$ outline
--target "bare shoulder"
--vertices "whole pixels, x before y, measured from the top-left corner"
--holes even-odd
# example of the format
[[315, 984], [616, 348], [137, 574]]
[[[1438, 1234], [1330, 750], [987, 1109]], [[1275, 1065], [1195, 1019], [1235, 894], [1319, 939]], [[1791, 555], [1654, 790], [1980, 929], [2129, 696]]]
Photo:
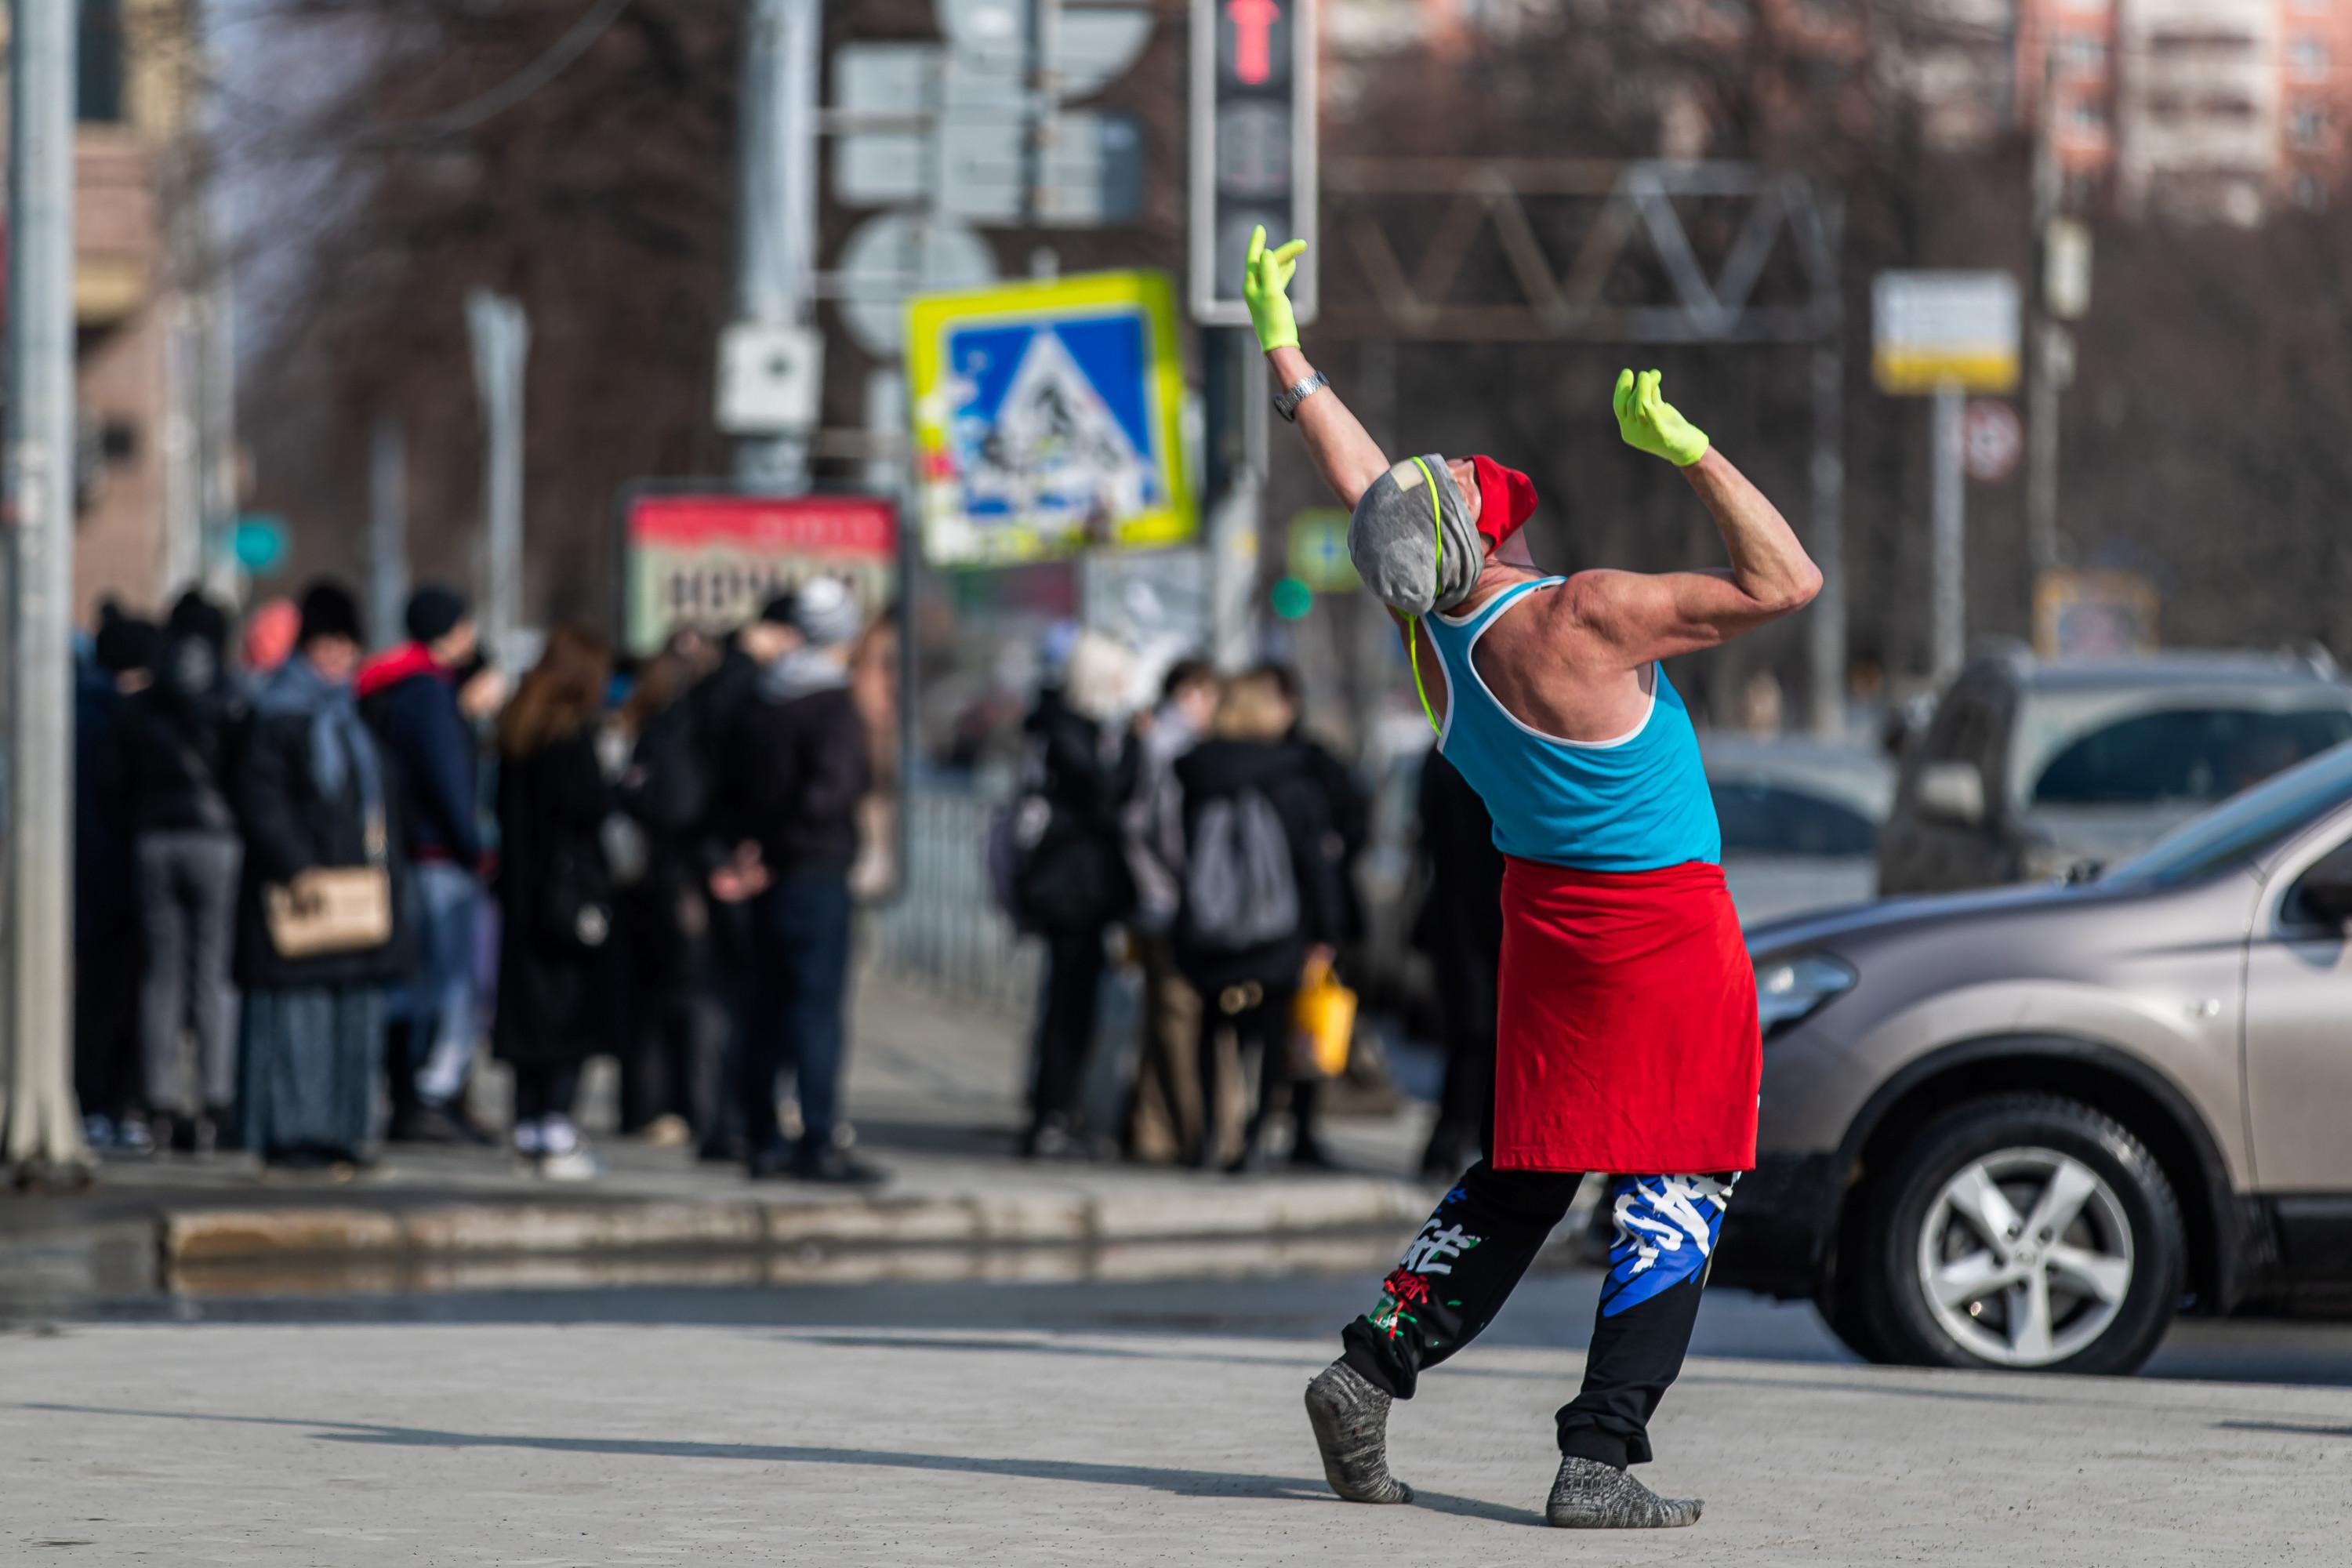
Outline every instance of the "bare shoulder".
[[1557, 619], [1559, 629], [1590, 632], [1601, 630], [1623, 616], [1629, 607], [1646, 591], [1653, 580], [1642, 574], [1619, 569], [1597, 568], [1572, 574], [1550, 596], [1549, 614]]

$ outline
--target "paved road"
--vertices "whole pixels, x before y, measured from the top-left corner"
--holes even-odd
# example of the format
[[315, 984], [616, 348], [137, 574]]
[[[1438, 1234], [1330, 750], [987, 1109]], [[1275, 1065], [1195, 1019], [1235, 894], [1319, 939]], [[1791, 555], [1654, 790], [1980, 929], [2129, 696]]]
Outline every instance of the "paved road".
[[[2255, 1382], [2063, 1380], [1889, 1372], [1843, 1362], [1806, 1313], [1726, 1293], [1708, 1302], [1692, 1369], [1661, 1420], [1655, 1482], [1709, 1499], [1697, 1529], [1660, 1537], [1566, 1538], [1540, 1527], [1551, 1411], [1575, 1380], [1590, 1277], [1537, 1279], [1485, 1344], [1432, 1382], [1397, 1422], [1398, 1468], [1423, 1494], [1405, 1510], [1342, 1506], [1323, 1491], [1296, 1398], [1362, 1281], [1329, 1279], [1102, 1286], [535, 1293], [345, 1305], [379, 1321], [88, 1323], [0, 1335], [0, 1552], [7, 1562], [384, 1564], [1006, 1563], [1379, 1562], [1811, 1564], [2041, 1563], [2098, 1565], [2344, 1563], [2352, 1520], [2339, 1474], [2352, 1449], [2352, 1387]], [[2166, 1352], [2171, 1370], [2352, 1382], [2352, 1346], [2336, 1328], [2263, 1324], [2188, 1329]], [[246, 1303], [205, 1307], [251, 1317], [322, 1311]]]

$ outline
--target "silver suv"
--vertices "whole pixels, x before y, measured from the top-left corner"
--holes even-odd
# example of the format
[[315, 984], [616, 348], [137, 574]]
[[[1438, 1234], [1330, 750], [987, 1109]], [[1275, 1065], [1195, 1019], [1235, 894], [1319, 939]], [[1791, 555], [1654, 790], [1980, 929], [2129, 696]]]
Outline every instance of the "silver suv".
[[1765, 1034], [1759, 1170], [1742, 1183], [1716, 1268], [1718, 1280], [1815, 1300], [1838, 1335], [1867, 1358], [1904, 1363], [2119, 1373], [2138, 1366], [2180, 1309], [2220, 1314], [2253, 1302], [2352, 1290], [2352, 744], [2303, 763], [2234, 798], [2093, 881], [1883, 902], [1750, 931]]
[[2059, 877], [2137, 852], [2179, 823], [2270, 774], [2352, 737], [2352, 689], [2324, 658], [2179, 653], [2105, 663], [2045, 664], [2021, 651], [1979, 658], [1966, 668], [1944, 696], [1923, 735], [1906, 750], [1893, 810], [1879, 836], [1878, 888], [1883, 894], [1946, 891]]

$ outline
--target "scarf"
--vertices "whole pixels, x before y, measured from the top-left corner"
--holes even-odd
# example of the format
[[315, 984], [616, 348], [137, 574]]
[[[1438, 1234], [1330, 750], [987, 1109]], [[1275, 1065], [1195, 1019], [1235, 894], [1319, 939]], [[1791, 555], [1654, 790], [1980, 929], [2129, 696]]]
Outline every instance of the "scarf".
[[255, 712], [267, 717], [305, 719], [309, 723], [309, 761], [313, 783], [322, 800], [340, 801], [347, 780], [355, 778], [365, 821], [373, 827], [384, 820], [384, 793], [373, 741], [360, 718], [349, 686], [330, 682], [299, 652], [271, 673], [254, 698]]

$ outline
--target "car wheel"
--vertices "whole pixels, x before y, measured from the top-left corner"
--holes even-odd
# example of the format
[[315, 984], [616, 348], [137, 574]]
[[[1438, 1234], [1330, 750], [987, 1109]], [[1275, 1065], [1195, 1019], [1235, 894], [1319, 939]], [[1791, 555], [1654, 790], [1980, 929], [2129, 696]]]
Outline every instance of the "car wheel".
[[2178, 1201], [2155, 1158], [2123, 1125], [2085, 1105], [2060, 1099], [2017, 1095], [1965, 1105], [1927, 1124], [1877, 1179], [1865, 1215], [1859, 1284], [1871, 1347], [1897, 1363], [2080, 1373], [2128, 1373], [2151, 1355], [2172, 1320], [2183, 1289], [2186, 1243]]

